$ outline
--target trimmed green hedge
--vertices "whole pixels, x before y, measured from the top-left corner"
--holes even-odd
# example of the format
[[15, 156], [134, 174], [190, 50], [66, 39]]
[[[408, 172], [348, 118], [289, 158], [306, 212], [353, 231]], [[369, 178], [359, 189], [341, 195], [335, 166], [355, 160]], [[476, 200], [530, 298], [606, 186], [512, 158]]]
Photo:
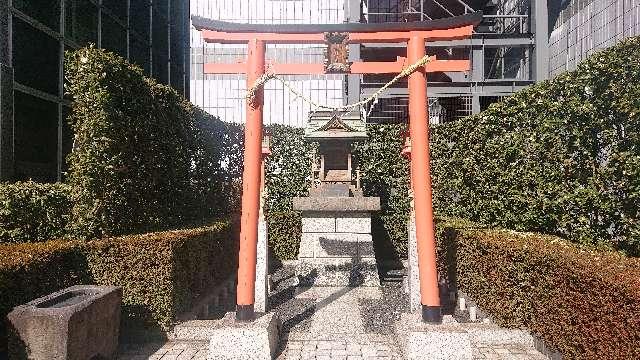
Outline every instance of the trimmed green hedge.
[[596, 53], [580, 64], [576, 70], [528, 87], [477, 115], [434, 127], [432, 137], [434, 204], [440, 215], [466, 218], [496, 226], [524, 231], [534, 231], [557, 235], [581, 244], [605, 244], [633, 256], [640, 256], [640, 141], [640, 37], [635, 37]]
[[300, 213], [295, 211], [285, 211], [283, 212], [269, 212], [266, 218], [268, 233], [268, 243], [274, 257], [279, 260], [293, 260], [297, 259], [301, 237], [302, 222]]
[[66, 90], [73, 100], [70, 123], [75, 135], [73, 152], [68, 156], [69, 166], [68, 182], [73, 191], [72, 230], [75, 237], [90, 238], [168, 229], [203, 217], [218, 216], [229, 208], [229, 178], [222, 167], [227, 143], [227, 125], [189, 103], [172, 89], [143, 76], [143, 70], [122, 58], [99, 49], [85, 48], [65, 54]]
[[450, 282], [457, 284], [457, 288], [470, 295], [479, 305], [490, 313], [498, 324], [513, 327], [526, 327], [556, 349], [567, 359], [640, 359], [640, 259], [628, 258], [614, 252], [600, 251], [569, 243], [556, 237], [537, 234], [485, 229], [470, 222], [458, 221], [442, 221], [437, 224], [439, 245], [440, 275], [447, 274]]
[[[121, 329], [123, 339], [150, 334], [159, 334], [172, 328], [178, 314], [189, 309], [195, 299], [228, 278], [237, 269], [237, 257], [227, 255], [237, 253], [237, 242], [230, 221], [217, 221], [211, 225], [193, 229], [161, 232], [90, 241], [58, 241], [5, 245], [0, 245], [0, 317], [4, 318], [13, 307], [68, 286], [79, 284], [115, 285], [123, 287], [123, 313]], [[0, 329], [2, 344], [7, 336], [3, 325]]]
[[376, 196], [381, 198], [381, 211], [374, 213], [372, 220], [372, 230], [379, 260], [393, 260], [407, 257], [407, 223], [410, 210], [409, 187], [410, 182], [409, 171], [409, 162], [401, 153], [404, 143], [405, 124], [367, 124], [368, 141], [361, 142], [354, 144], [354, 154], [359, 164], [361, 172], [361, 182], [365, 196]]
[[66, 229], [69, 222], [71, 206], [70, 193], [70, 188], [62, 184], [41, 184], [29, 181], [28, 182], [0, 183], [0, 243], [37, 242], [63, 237], [66, 233]]

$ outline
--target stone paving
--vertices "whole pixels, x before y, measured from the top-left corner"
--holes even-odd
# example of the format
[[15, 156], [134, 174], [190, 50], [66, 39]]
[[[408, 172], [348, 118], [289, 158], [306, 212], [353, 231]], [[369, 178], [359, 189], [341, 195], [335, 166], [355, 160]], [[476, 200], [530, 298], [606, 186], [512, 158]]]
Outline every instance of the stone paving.
[[[271, 297], [272, 307], [279, 315], [283, 323], [280, 346], [276, 355], [277, 360], [323, 359], [328, 360], [403, 359], [402, 352], [398, 345], [394, 324], [407, 309], [407, 300], [400, 283], [386, 283], [381, 287], [322, 287], [298, 288], [291, 269], [279, 270], [273, 277], [274, 287]], [[123, 347], [119, 359], [125, 360], [144, 359], [206, 359], [208, 342], [204, 341], [174, 341]], [[519, 345], [493, 345], [473, 344], [473, 359], [503, 359], [542, 360], [547, 358], [531, 346]], [[228, 299], [227, 310], [233, 308], [233, 296]]]

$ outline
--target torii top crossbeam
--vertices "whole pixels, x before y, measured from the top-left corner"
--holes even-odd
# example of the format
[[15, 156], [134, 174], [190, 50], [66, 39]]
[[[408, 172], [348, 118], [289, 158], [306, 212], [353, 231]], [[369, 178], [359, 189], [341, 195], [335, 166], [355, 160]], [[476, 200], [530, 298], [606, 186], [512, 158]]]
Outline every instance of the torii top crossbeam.
[[[247, 74], [247, 89], [255, 90], [247, 100], [247, 117], [245, 129], [244, 163], [236, 319], [240, 321], [254, 320], [256, 264], [260, 195], [262, 146], [263, 87], [259, 80], [267, 73], [272, 75], [361, 74], [408, 73], [409, 101], [409, 122], [411, 142], [411, 181], [413, 192], [422, 315], [424, 321], [436, 323], [441, 322], [441, 314], [436, 263], [436, 254], [431, 187], [426, 73], [438, 71], [469, 71], [469, 60], [445, 60], [427, 59], [425, 46], [429, 41], [456, 40], [470, 37], [474, 28], [482, 19], [482, 13], [478, 12], [461, 16], [422, 22], [365, 24], [351, 23], [328, 25], [287, 25], [237, 24], [196, 17], [191, 18], [194, 27], [202, 32], [203, 41], [210, 43], [247, 44], [247, 61], [233, 64], [204, 64], [204, 72], [211, 74]], [[268, 44], [327, 44], [326, 62], [318, 64], [285, 64], [269, 63], [265, 58], [266, 46]], [[381, 43], [407, 43], [407, 57], [391, 62], [349, 62], [348, 57], [348, 44]]]
[[[366, 43], [394, 43], [407, 42], [410, 37], [419, 37], [427, 41], [459, 40], [470, 37], [473, 29], [482, 19], [482, 11], [460, 16], [420, 22], [400, 23], [377, 23], [369, 24], [355, 23], [333, 24], [303, 24], [299, 25], [285, 24], [240, 24], [208, 19], [196, 16], [192, 17], [193, 26], [202, 33], [203, 40], [208, 43], [237, 44], [246, 44], [253, 39], [272, 44], [319, 44], [340, 45]], [[406, 58], [399, 58], [393, 62], [353, 62], [343, 71], [327, 71], [327, 64], [292, 64], [268, 63], [270, 73], [280, 75], [315, 75], [329, 73], [356, 74], [372, 74], [399, 73], [406, 65]], [[440, 60], [432, 59], [426, 66], [426, 72], [446, 72], [467, 71], [471, 68], [468, 60]], [[230, 64], [204, 64], [204, 74], [242, 74], [247, 72], [246, 63], [239, 62]], [[346, 63], [346, 58], [341, 61]]]

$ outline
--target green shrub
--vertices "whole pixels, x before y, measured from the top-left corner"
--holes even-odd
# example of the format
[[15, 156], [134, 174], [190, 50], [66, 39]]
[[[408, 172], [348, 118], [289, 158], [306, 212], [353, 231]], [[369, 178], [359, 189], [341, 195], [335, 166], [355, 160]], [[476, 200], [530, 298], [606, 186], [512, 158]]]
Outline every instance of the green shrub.
[[[0, 315], [3, 319], [13, 307], [47, 294], [72, 285], [92, 283], [102, 285], [115, 285], [123, 287], [122, 337], [128, 339], [139, 335], [159, 334], [170, 329], [174, 323], [178, 314], [189, 309], [194, 299], [227, 279], [237, 269], [237, 257], [228, 255], [237, 253], [237, 244], [230, 221], [217, 221], [211, 225], [192, 229], [153, 233], [90, 241], [54, 241], [35, 243], [0, 245]], [[0, 329], [0, 345], [5, 343], [6, 333], [3, 325]]]
[[375, 245], [378, 250], [377, 255], [380, 260], [391, 260], [407, 256], [407, 225], [410, 209], [409, 196], [408, 198], [410, 180], [409, 175], [409, 161], [401, 155], [404, 142], [405, 124], [367, 124], [367, 130], [368, 140], [354, 144], [354, 154], [358, 162], [361, 172], [361, 182], [365, 196], [375, 196], [381, 198], [381, 211], [374, 213], [372, 220], [372, 228]]
[[300, 213], [295, 211], [287, 211], [283, 212], [270, 212], [267, 217], [268, 240], [270, 248], [274, 257], [280, 260], [293, 260], [297, 259], [301, 237], [301, 231], [302, 225]]
[[68, 182], [72, 189], [73, 208], [72, 213], [72, 227], [75, 237], [92, 238], [166, 229], [203, 217], [224, 213], [229, 206], [227, 177], [222, 165], [227, 125], [192, 105], [169, 87], [157, 84], [151, 79], [145, 78], [141, 69], [106, 51], [90, 48], [85, 48], [66, 54], [65, 65], [67, 82], [66, 91], [73, 99], [70, 123], [75, 135], [74, 148], [68, 159], [69, 163]]
[[640, 128], [640, 61], [640, 37], [626, 40], [611, 48], [598, 52], [579, 65], [576, 70], [528, 87], [477, 115], [434, 127], [431, 139], [435, 209], [442, 215], [467, 218], [484, 223], [511, 229], [559, 235], [574, 242], [586, 244], [606, 244], [634, 256], [640, 256]]
[[489, 230], [468, 222], [445, 221], [438, 224], [440, 274], [447, 274], [450, 282], [456, 283], [458, 288], [471, 296], [479, 305], [490, 313], [498, 324], [513, 327], [526, 327], [556, 349], [567, 359], [640, 359], [640, 276], [640, 259], [628, 258], [614, 252], [600, 251], [569, 243], [559, 238], [531, 233], [520, 233], [512, 231]]
[[6, 183], [0, 183], [0, 243], [37, 242], [64, 237], [69, 220], [71, 207], [70, 190], [68, 186], [61, 184], [41, 184], [29, 181], [28, 182]]

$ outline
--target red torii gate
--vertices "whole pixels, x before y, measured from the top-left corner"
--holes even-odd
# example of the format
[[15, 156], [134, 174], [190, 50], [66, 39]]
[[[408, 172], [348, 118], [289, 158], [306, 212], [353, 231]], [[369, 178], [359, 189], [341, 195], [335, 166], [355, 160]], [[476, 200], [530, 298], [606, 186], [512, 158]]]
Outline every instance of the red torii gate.
[[[266, 43], [275, 44], [329, 44], [329, 63], [311, 64], [290, 64], [268, 63], [269, 73], [280, 75], [355, 74], [381, 74], [402, 72], [406, 63], [413, 64], [418, 62], [426, 55], [425, 46], [430, 41], [454, 40], [470, 38], [474, 27], [482, 20], [482, 12], [422, 22], [365, 24], [357, 23], [310, 25], [285, 25], [241, 24], [218, 21], [194, 16], [192, 22], [195, 28], [201, 32], [205, 43], [248, 44], [248, 61], [232, 64], [204, 64], [204, 74], [247, 74], [247, 89], [251, 89], [263, 76], [267, 65], [265, 57]], [[426, 72], [452, 72], [467, 71], [471, 68], [468, 60], [432, 60], [408, 76], [411, 153], [411, 174], [414, 196], [422, 317], [424, 322], [441, 323], [441, 314], [436, 263], [436, 254], [430, 170], [428, 110]], [[253, 97], [247, 100], [245, 138], [243, 184], [236, 317], [237, 321], [250, 321], [254, 319], [256, 260], [261, 177], [261, 150], [263, 126], [263, 87], [259, 86]], [[399, 58], [394, 62], [347, 62], [346, 51], [342, 51], [334, 46], [365, 43], [398, 43], [407, 42], [407, 59]]]

